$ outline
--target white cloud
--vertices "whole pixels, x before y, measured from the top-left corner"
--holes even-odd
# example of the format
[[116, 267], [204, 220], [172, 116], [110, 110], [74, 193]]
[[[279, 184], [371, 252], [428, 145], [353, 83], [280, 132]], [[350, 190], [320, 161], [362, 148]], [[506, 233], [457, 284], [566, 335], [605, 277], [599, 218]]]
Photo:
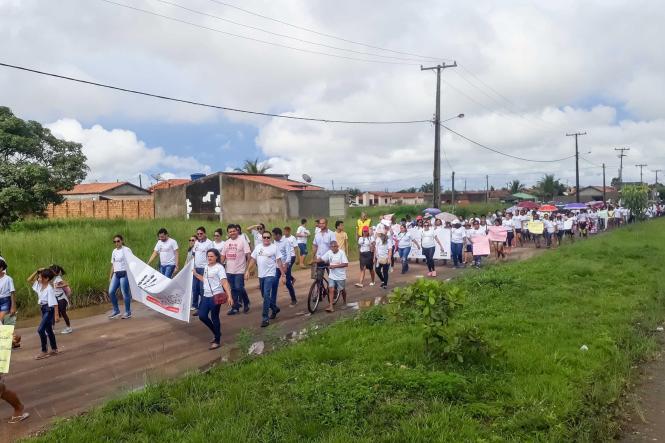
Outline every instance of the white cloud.
[[82, 144], [90, 171], [86, 180], [91, 181], [112, 181], [116, 180], [127, 181], [135, 181], [139, 174], [159, 173], [169, 178], [184, 177], [191, 171], [209, 172], [210, 168], [200, 163], [192, 157], [182, 157], [166, 154], [162, 147], [147, 147], [143, 141], [139, 140], [134, 132], [122, 129], [116, 129], [108, 130], [99, 125], [95, 125], [90, 128], [85, 128], [75, 119], [66, 118], [46, 125], [56, 137]]

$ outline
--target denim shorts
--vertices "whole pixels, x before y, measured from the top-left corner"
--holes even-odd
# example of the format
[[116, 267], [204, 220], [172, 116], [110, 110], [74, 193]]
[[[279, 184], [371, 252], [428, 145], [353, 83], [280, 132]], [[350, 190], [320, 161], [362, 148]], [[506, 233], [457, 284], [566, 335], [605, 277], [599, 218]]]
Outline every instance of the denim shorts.
[[10, 312], [12, 304], [11, 301], [11, 296], [7, 296], [7, 297], [0, 298], [0, 312]]
[[344, 290], [345, 288], [345, 280], [333, 280], [331, 279], [329, 284], [331, 288], [335, 288], [339, 290]]
[[301, 256], [306, 256], [308, 252], [306, 243], [298, 243], [298, 246], [300, 253]]

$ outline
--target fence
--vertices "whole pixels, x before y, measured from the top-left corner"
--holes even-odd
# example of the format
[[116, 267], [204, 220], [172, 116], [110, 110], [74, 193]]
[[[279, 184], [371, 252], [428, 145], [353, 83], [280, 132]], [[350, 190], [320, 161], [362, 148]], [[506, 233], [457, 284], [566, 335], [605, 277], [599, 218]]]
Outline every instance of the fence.
[[154, 218], [154, 203], [152, 199], [134, 200], [101, 200], [97, 201], [91, 200], [70, 200], [58, 205], [50, 205], [47, 207], [46, 214], [48, 218], [86, 218], [109, 219], [117, 218], [132, 219], [150, 219]]

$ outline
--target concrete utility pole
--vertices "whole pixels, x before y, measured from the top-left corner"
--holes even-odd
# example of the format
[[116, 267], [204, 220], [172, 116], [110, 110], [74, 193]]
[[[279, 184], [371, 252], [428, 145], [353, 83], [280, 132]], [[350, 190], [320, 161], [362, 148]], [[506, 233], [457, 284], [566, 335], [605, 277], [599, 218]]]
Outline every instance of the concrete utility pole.
[[434, 123], [435, 131], [434, 161], [433, 176], [433, 192], [432, 207], [439, 208], [441, 201], [441, 169], [440, 122], [440, 112], [441, 108], [440, 104], [441, 88], [441, 71], [447, 68], [457, 67], [457, 62], [448, 65], [445, 63], [432, 67], [426, 67], [421, 66], [421, 71], [428, 70], [436, 70], [437, 74], [436, 97], [436, 103]]
[[619, 187], [621, 188], [623, 184], [622, 172], [623, 168], [623, 158], [627, 156], [628, 155], [623, 152], [631, 150], [629, 149], [631, 148], [617, 148], [613, 149], [616, 151], [620, 151], [620, 153], [617, 158], [620, 158], [619, 179]]
[[586, 135], [586, 132], [575, 132], [577, 133], [568, 134], [567, 132], [566, 136], [575, 136], [575, 148], [576, 170], [576, 202], [579, 203], [580, 201], [580, 197], [579, 193], [580, 189], [579, 176], [579, 156], [578, 137], [582, 135]]
[[644, 183], [643, 182], [643, 168], [649, 165], [645, 164], [638, 164], [634, 166], [641, 168], [640, 169], [640, 184]]
[[606, 167], [605, 163], [602, 164], [603, 174], [603, 203], [606, 204]]
[[455, 171], [452, 171], [451, 190], [451, 204], [454, 208], [455, 202]]
[[658, 182], [658, 174], [661, 172], [663, 172], [663, 170], [659, 169], [651, 171], [655, 173], [655, 183], [657, 186]]
[[486, 175], [486, 203], [488, 203], [489, 199], [489, 175]]

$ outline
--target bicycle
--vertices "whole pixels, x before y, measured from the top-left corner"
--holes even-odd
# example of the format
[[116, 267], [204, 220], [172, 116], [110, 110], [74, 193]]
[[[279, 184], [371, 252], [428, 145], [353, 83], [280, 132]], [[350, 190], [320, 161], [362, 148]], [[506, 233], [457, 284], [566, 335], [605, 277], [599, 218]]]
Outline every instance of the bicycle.
[[[321, 301], [328, 299], [329, 289], [329, 284], [324, 274], [327, 267], [320, 267], [316, 265], [312, 265], [312, 277], [314, 280], [310, 288], [307, 300], [308, 310], [312, 315], [316, 311]], [[333, 296], [333, 305], [337, 304], [343, 291], [339, 291], [335, 288]]]

